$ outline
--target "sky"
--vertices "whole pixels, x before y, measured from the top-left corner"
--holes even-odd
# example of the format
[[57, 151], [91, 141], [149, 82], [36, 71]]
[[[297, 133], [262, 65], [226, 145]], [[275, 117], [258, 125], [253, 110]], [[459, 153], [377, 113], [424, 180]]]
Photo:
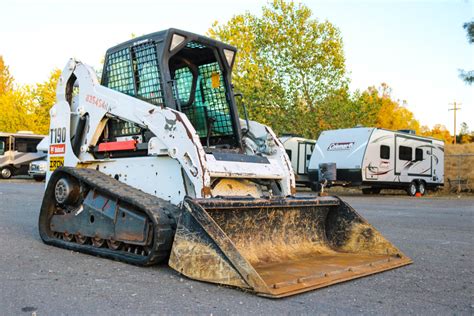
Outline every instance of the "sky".
[[[448, 111], [453, 102], [461, 103], [457, 118], [458, 124], [465, 122], [474, 131], [474, 86], [466, 85], [458, 76], [458, 69], [474, 70], [474, 45], [469, 45], [462, 24], [474, 19], [474, 0], [428, 1], [404, 1], [306, 0], [303, 3], [313, 10], [313, 17], [321, 21], [327, 20], [340, 29], [343, 38], [346, 63], [351, 90], [364, 90], [370, 86], [378, 86], [385, 81], [391, 88], [394, 99], [406, 100], [408, 108], [423, 125], [444, 124], [452, 133], [453, 129], [453, 112]], [[30, 84], [45, 81], [54, 68], [63, 69], [69, 58], [73, 57], [98, 68], [107, 49], [130, 38], [131, 34], [141, 35], [173, 27], [204, 35], [215, 20], [224, 23], [234, 15], [248, 11], [258, 16], [267, 1], [257, 0], [201, 0], [197, 1], [185, 0], [0, 0], [0, 52], [18, 84]]]

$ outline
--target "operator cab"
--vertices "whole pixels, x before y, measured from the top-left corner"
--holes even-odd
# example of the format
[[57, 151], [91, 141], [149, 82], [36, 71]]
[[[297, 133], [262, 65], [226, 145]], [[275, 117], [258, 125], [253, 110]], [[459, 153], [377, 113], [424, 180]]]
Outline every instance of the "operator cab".
[[[203, 145], [208, 151], [225, 150], [238, 150], [241, 146], [241, 136], [239, 120], [231, 85], [231, 72], [236, 50], [235, 48], [212, 39], [176, 29], [170, 29], [130, 40], [112, 48], [107, 51], [103, 72], [102, 85], [159, 106], [165, 106], [184, 113], [193, 125]], [[111, 120], [108, 127], [110, 140], [137, 135], [146, 141], [146, 132], [131, 123], [117, 120]]]

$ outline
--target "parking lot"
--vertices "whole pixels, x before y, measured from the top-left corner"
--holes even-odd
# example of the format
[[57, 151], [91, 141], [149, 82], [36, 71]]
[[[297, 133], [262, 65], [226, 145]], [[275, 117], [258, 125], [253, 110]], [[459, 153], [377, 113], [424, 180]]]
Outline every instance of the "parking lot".
[[181, 276], [165, 264], [147, 268], [133, 266], [49, 246], [42, 243], [37, 232], [37, 220], [44, 184], [24, 179], [0, 181], [0, 314], [13, 315], [37, 313], [37, 315], [132, 314], [362, 314], [474, 314], [474, 198], [470, 197], [437, 197], [410, 198], [405, 195], [364, 196], [355, 194], [342, 197], [415, 262], [412, 265], [314, 291], [278, 300], [259, 297], [241, 290], [193, 281]]

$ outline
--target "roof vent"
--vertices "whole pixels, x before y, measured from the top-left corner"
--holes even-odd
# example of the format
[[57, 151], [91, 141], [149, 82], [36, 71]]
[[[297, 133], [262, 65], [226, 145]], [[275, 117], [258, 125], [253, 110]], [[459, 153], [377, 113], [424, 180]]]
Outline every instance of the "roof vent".
[[407, 134], [416, 135], [416, 131], [415, 130], [407, 129], [401, 129], [399, 130], [398, 131], [398, 132], [407, 133]]

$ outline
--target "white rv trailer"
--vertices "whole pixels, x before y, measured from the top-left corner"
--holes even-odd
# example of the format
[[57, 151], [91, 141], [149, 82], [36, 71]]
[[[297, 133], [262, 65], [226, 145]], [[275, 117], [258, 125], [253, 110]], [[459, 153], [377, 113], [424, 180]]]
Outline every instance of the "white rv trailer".
[[302, 185], [310, 187], [311, 185], [308, 174], [308, 167], [312, 152], [316, 143], [315, 140], [308, 139], [297, 136], [285, 134], [279, 138], [283, 144], [287, 154], [290, 158], [293, 170], [294, 170], [296, 183]]
[[[319, 183], [326, 180], [328, 185], [361, 186], [364, 193], [379, 193], [381, 189], [389, 188], [398, 189], [405, 189], [409, 195], [414, 195], [418, 192], [423, 195], [427, 189], [434, 189], [444, 185], [444, 142], [437, 139], [419, 136], [407, 131], [394, 131], [376, 128], [361, 128], [354, 128], [324, 131], [320, 134], [308, 167], [309, 176], [312, 183]], [[325, 176], [323, 170], [335, 169], [334, 176]]]
[[30, 132], [6, 133], [0, 132], [0, 178], [7, 179], [15, 175], [27, 175], [30, 162], [47, 157], [47, 152], [41, 151], [37, 151], [37, 146], [42, 139], [46, 137], [45, 135], [36, 135]]

